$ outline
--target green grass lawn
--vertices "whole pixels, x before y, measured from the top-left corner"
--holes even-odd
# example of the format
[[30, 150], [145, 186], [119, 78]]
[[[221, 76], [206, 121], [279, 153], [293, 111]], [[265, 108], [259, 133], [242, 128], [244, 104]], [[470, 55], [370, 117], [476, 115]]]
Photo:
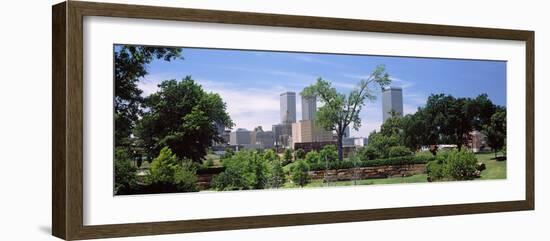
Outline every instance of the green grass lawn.
[[[506, 173], [507, 163], [506, 159], [502, 160], [496, 160], [494, 154], [495, 153], [479, 153], [481, 154], [476, 154], [478, 161], [483, 162], [486, 166], [486, 170], [482, 171], [480, 180], [501, 179], [506, 179]], [[499, 158], [502, 158], [502, 154], [500, 153], [498, 154]]]
[[[313, 187], [341, 186], [364, 185], [390, 184], [409, 183], [418, 183], [427, 182], [427, 174], [420, 174], [411, 176], [402, 178], [402, 177], [387, 178], [379, 179], [375, 179], [357, 180], [356, 182], [352, 181], [343, 181], [331, 182], [327, 185], [322, 179], [313, 180], [304, 187], [308, 187], [306, 188]], [[296, 188], [297, 186], [292, 183], [288, 182], [284, 184], [284, 188]]]

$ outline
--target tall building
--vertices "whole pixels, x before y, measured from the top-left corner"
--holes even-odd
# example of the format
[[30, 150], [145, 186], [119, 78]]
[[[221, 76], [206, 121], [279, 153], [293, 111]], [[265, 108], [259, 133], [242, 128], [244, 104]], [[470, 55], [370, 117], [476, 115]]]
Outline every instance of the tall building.
[[317, 109], [316, 103], [316, 99], [317, 98], [313, 97], [308, 98], [303, 96], [301, 97], [302, 107], [302, 120], [314, 120], [316, 111]]
[[290, 146], [290, 140], [289, 142], [292, 132], [292, 123], [289, 123], [285, 124], [277, 124], [272, 126], [272, 129], [275, 147], [278, 148], [289, 148]]
[[281, 123], [284, 124], [288, 124], [295, 123], [296, 121], [296, 93], [294, 92], [285, 92], [280, 95], [280, 107]]
[[230, 133], [230, 144], [233, 145], [247, 145], [252, 144], [251, 141], [251, 131], [241, 128], [240, 128], [235, 131]]
[[303, 120], [292, 124], [292, 143], [320, 142], [332, 141], [333, 135], [331, 131], [328, 131], [316, 124], [314, 120]]
[[403, 116], [403, 97], [402, 88], [398, 87], [391, 87], [387, 88], [382, 89], [382, 103], [383, 117], [383, 121], [385, 121], [389, 118], [391, 117], [391, 111], [395, 112], [398, 116]]

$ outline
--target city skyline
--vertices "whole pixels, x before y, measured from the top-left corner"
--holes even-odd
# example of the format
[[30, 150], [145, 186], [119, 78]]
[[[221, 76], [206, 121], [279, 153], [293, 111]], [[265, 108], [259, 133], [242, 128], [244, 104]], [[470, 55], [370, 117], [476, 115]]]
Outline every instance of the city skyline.
[[[459, 97], [474, 97], [482, 93], [487, 93], [490, 99], [499, 105], [506, 106], [506, 63], [501, 61], [455, 60], [400, 57], [366, 56], [326, 54], [251, 51], [183, 48], [183, 59], [170, 62], [155, 60], [148, 67], [149, 74], [137, 84], [145, 96], [157, 90], [156, 84], [168, 79], [180, 79], [190, 74], [206, 91], [219, 93], [228, 106], [228, 112], [236, 125], [233, 129], [244, 128], [252, 131], [257, 125], [268, 129], [273, 125], [281, 123], [280, 108], [280, 93], [295, 92], [295, 122], [303, 118], [300, 92], [305, 87], [314, 83], [318, 77], [331, 81], [338, 91], [346, 94], [378, 64], [385, 64], [392, 79], [392, 86], [403, 88], [403, 114], [412, 114], [418, 107], [423, 105], [430, 93], [444, 93]], [[372, 89], [377, 98], [375, 102], [368, 102], [361, 112], [362, 126], [359, 131], [351, 130], [351, 136], [367, 136], [373, 130], [378, 130], [383, 118], [381, 101], [382, 95], [380, 89]], [[479, 92], [471, 93], [472, 88]]]

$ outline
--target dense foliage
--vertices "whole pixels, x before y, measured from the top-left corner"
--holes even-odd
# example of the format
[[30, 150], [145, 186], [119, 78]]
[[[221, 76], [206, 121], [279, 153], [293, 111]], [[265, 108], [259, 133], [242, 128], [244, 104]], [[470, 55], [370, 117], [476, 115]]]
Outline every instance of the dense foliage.
[[506, 140], [506, 109], [498, 109], [491, 117], [490, 122], [484, 126], [483, 132], [487, 138], [487, 144], [492, 148], [494, 152], [496, 158], [498, 150], [502, 150], [505, 148]]
[[410, 149], [404, 146], [392, 146], [388, 148], [388, 153], [387, 157], [399, 157], [411, 155], [413, 154]]
[[114, 166], [115, 172], [115, 180], [114, 193], [117, 194], [125, 192], [129, 190], [136, 185], [136, 172], [137, 168], [133, 166], [129, 157], [128, 156], [126, 151], [118, 147], [115, 151], [115, 156], [114, 160], [115, 168]]
[[338, 157], [338, 153], [336, 147], [333, 145], [325, 145], [321, 150], [319, 153], [319, 160], [321, 163], [328, 162], [334, 162], [339, 160]]
[[172, 186], [179, 192], [189, 192], [198, 191], [198, 188], [196, 184], [197, 180], [196, 169], [190, 161], [186, 160], [181, 160], [174, 154], [172, 152], [170, 148], [164, 147], [156, 158], [151, 163], [149, 179], [152, 185], [155, 185], [168, 187]]
[[[238, 190], [263, 189], [269, 185], [270, 171], [270, 167], [269, 162], [265, 160], [262, 156], [255, 151], [239, 151], [232, 156], [223, 160], [222, 165], [226, 168], [223, 172], [215, 176], [212, 181], [212, 186], [218, 190]], [[280, 178], [278, 175], [276, 178]]]
[[285, 149], [283, 157], [283, 166], [285, 166], [291, 163], [293, 159], [292, 151], [289, 149]]
[[296, 160], [303, 159], [304, 159], [306, 154], [304, 150], [302, 149], [299, 149], [295, 150], [295, 154], [294, 152], [295, 158]]
[[[347, 169], [357, 167], [369, 167], [391, 165], [399, 165], [420, 164], [424, 164], [436, 159], [432, 156], [426, 157], [420, 157], [411, 155], [411, 156], [396, 157], [380, 159], [369, 160], [365, 160], [359, 157], [357, 161], [346, 161], [332, 162], [328, 163], [328, 169]], [[327, 168], [327, 165], [324, 163], [318, 163], [316, 164], [310, 164], [310, 170], [323, 170]]]
[[129, 146], [129, 138], [135, 125], [142, 113], [141, 105], [143, 100], [141, 95], [143, 91], [138, 88], [137, 83], [148, 73], [146, 66], [156, 59], [162, 59], [166, 61], [171, 61], [181, 56], [181, 48], [165, 48], [145, 46], [121, 45], [115, 47], [114, 58], [115, 78], [115, 98], [114, 102], [115, 118], [115, 146]]
[[275, 160], [275, 161], [270, 162], [270, 166], [269, 181], [270, 179], [269, 185], [270, 183], [271, 188], [278, 188], [282, 186], [286, 181], [286, 179], [282, 164], [279, 160]]
[[212, 145], [212, 142], [219, 142], [223, 141], [222, 137], [218, 135], [216, 123], [220, 123], [227, 127], [234, 126], [226, 110], [226, 105], [218, 94], [205, 92], [200, 85], [195, 82], [189, 75], [181, 81], [171, 80], [162, 82], [159, 86], [159, 91], [155, 92], [145, 99], [144, 105], [147, 109], [144, 114], [137, 129], [138, 136], [143, 139], [146, 148], [150, 156], [155, 156], [164, 146], [168, 146], [179, 158], [185, 159], [189, 159], [195, 162], [200, 162], [206, 156], [208, 148]]
[[316, 164], [321, 162], [319, 153], [317, 151], [313, 150], [309, 152], [305, 155], [305, 161], [310, 164]]
[[309, 181], [309, 176], [308, 171], [309, 173], [310, 168], [309, 164], [303, 160], [299, 160], [291, 167], [290, 172], [290, 174], [291, 178], [295, 185], [301, 186], [302, 187], [306, 185]]
[[476, 177], [477, 165], [477, 160], [474, 154], [466, 150], [453, 150], [446, 153], [440, 153], [436, 159], [428, 163], [427, 168], [428, 176], [432, 181], [439, 180], [471, 180]]

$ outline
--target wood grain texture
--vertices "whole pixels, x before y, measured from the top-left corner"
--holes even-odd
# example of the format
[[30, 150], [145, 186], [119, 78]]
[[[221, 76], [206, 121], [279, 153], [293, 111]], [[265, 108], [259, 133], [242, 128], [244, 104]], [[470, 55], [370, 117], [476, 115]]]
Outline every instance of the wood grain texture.
[[[391, 219], [528, 210], [534, 209], [534, 32], [530, 31], [407, 23], [286, 15], [189, 9], [71, 1], [53, 6], [52, 23], [53, 30], [52, 49], [53, 117], [52, 126], [52, 234], [66, 240], [178, 233], [253, 228], [332, 223]], [[293, 214], [196, 220], [88, 226], [83, 226], [83, 20], [83, 16], [99, 16], [216, 23], [337, 30], [460, 37], [526, 41], [526, 94], [527, 98], [526, 155], [526, 199], [499, 202], [398, 208]]]
[[61, 238], [66, 238], [66, 188], [66, 164], [65, 151], [66, 144], [65, 140], [66, 128], [65, 116], [66, 105], [65, 96], [66, 90], [65, 86], [66, 74], [65, 70], [66, 62], [66, 23], [65, 19], [66, 3], [60, 3], [52, 7], [52, 234]]

